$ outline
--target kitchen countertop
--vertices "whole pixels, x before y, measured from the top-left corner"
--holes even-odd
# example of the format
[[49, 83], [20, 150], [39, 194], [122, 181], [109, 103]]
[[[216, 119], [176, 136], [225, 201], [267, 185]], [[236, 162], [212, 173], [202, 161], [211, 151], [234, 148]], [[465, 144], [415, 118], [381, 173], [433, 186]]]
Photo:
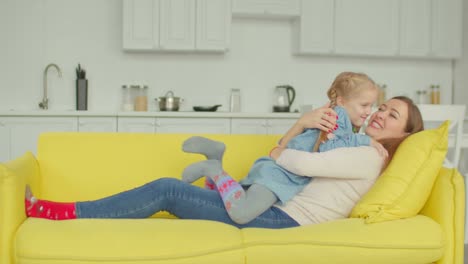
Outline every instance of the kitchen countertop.
[[61, 111], [55, 110], [33, 110], [29, 111], [21, 110], [15, 111], [0, 111], [0, 116], [6, 117], [7, 116], [16, 117], [23, 116], [62, 117], [72, 116], [73, 117], [79, 116], [90, 117], [179, 117], [208, 118], [229, 118], [233, 117], [242, 118], [298, 118], [301, 113], [261, 113], [225, 112], [206, 112], [184, 111], [168, 112], [162, 111], [153, 111], [141, 112], [133, 111], [125, 112], [115, 111], [117, 112], [109, 111], [79, 111], [65, 110]]

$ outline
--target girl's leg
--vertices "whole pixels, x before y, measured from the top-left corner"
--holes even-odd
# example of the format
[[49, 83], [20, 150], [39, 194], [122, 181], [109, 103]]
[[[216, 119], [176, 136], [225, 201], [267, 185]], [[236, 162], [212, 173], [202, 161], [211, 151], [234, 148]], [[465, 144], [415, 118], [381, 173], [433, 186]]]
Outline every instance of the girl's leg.
[[213, 181], [223, 201], [227, 211], [232, 220], [239, 224], [244, 224], [249, 222], [274, 205], [277, 201], [276, 195], [264, 186], [256, 184], [253, 185], [245, 192], [242, 186], [223, 170], [220, 162], [216, 160], [206, 160], [188, 166], [186, 170], [190, 170], [194, 176], [200, 175], [204, 175]]
[[[182, 147], [183, 151], [190, 153], [195, 153], [204, 155], [208, 160], [213, 159], [218, 160], [222, 162], [223, 157], [225, 150], [225, 144], [221, 142], [198, 136], [194, 136], [184, 141]], [[183, 181], [191, 183], [201, 177], [196, 171], [194, 172], [189, 169], [185, 169], [182, 176]], [[210, 178], [206, 177], [205, 180], [205, 188], [213, 190], [216, 187]]]
[[159, 211], [167, 211], [180, 218], [185, 219], [197, 219], [219, 221], [239, 227], [281, 228], [299, 226], [296, 222], [281, 210], [275, 207], [270, 208], [258, 217], [247, 224], [243, 225], [237, 224], [231, 220], [227, 213], [222, 200], [217, 192], [200, 188], [173, 178], [163, 178], [149, 183], [137, 188], [94, 201], [80, 202], [76, 202], [76, 213], [78, 218], [145, 218], [150, 216]]

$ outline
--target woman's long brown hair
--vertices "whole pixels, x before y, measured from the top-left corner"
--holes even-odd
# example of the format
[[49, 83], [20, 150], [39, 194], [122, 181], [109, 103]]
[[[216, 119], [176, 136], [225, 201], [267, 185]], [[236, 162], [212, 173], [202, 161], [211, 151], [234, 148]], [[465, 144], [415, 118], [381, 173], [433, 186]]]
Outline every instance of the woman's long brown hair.
[[424, 124], [422, 116], [418, 107], [414, 103], [411, 99], [405, 96], [397, 96], [390, 99], [401, 100], [399, 101], [405, 102], [408, 108], [408, 112], [407, 115], [408, 117], [405, 128], [405, 132], [408, 133], [406, 136], [399, 138], [391, 138], [378, 140], [382, 145], [388, 152], [388, 156], [382, 169], [383, 171], [388, 165], [388, 164], [392, 159], [397, 149], [404, 140], [410, 135], [424, 130]]

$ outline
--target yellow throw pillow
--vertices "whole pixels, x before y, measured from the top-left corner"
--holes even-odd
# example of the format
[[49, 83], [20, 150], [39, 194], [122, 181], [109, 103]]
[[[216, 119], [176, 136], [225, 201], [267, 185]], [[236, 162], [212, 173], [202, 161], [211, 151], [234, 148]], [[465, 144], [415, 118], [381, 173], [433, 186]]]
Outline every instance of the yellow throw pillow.
[[417, 215], [424, 205], [431, 192], [435, 180], [441, 168], [447, 152], [448, 146], [448, 139], [449, 121], [445, 121], [440, 127], [419, 132], [410, 136], [402, 142], [388, 166], [370, 190], [359, 202], [354, 208], [351, 213], [351, 217], [365, 218], [367, 223], [372, 223], [409, 217]]

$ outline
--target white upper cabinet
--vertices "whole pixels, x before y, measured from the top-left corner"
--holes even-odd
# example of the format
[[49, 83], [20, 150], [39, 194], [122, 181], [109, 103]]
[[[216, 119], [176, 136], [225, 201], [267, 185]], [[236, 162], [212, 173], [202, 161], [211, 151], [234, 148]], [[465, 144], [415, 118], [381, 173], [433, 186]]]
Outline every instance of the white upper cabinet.
[[400, 3], [401, 7], [400, 18], [400, 55], [407, 56], [426, 56], [430, 55], [431, 45], [431, 0], [410, 0], [412, 1], [402, 0]]
[[335, 51], [337, 54], [352, 55], [363, 55], [394, 56], [398, 54], [399, 20], [399, 0], [335, 0]]
[[257, 17], [284, 17], [288, 18], [292, 17], [296, 17], [300, 15], [300, 0], [232, 0], [232, 12], [234, 16], [238, 16]]
[[432, 0], [432, 45], [431, 54], [433, 57], [450, 58], [457, 58], [461, 56], [462, 44], [462, 0]]
[[293, 22], [293, 52], [297, 54], [311, 54], [365, 56], [401, 57], [440, 58], [457, 58], [461, 56], [462, 44], [462, 0], [301, 0], [301, 15]]
[[156, 50], [179, 51], [193, 51], [197, 50], [208, 51], [225, 51], [229, 45], [230, 37], [231, 13], [229, 0], [123, 0], [123, 47], [127, 50]]
[[293, 52], [297, 54], [309, 54], [320, 53], [325, 54], [334, 52], [334, 1], [328, 0], [307, 0], [302, 1], [301, 14], [300, 18], [294, 20], [293, 25]]
[[196, 41], [195, 45], [197, 50], [206, 50], [211, 51], [216, 50], [223, 51], [227, 50], [230, 42], [231, 18], [231, 1], [209, 0], [197, 0], [196, 20]]
[[131, 50], [151, 50], [159, 47], [159, 0], [123, 0], [123, 48]]
[[415, 0], [409, 1], [405, 0], [401, 0], [400, 35], [400, 55], [404, 56], [427, 57], [456, 58], [461, 55], [462, 20], [461, 5], [461, 0]]
[[195, 0], [161, 0], [160, 17], [160, 49], [177, 50], [193, 50], [195, 47]]

